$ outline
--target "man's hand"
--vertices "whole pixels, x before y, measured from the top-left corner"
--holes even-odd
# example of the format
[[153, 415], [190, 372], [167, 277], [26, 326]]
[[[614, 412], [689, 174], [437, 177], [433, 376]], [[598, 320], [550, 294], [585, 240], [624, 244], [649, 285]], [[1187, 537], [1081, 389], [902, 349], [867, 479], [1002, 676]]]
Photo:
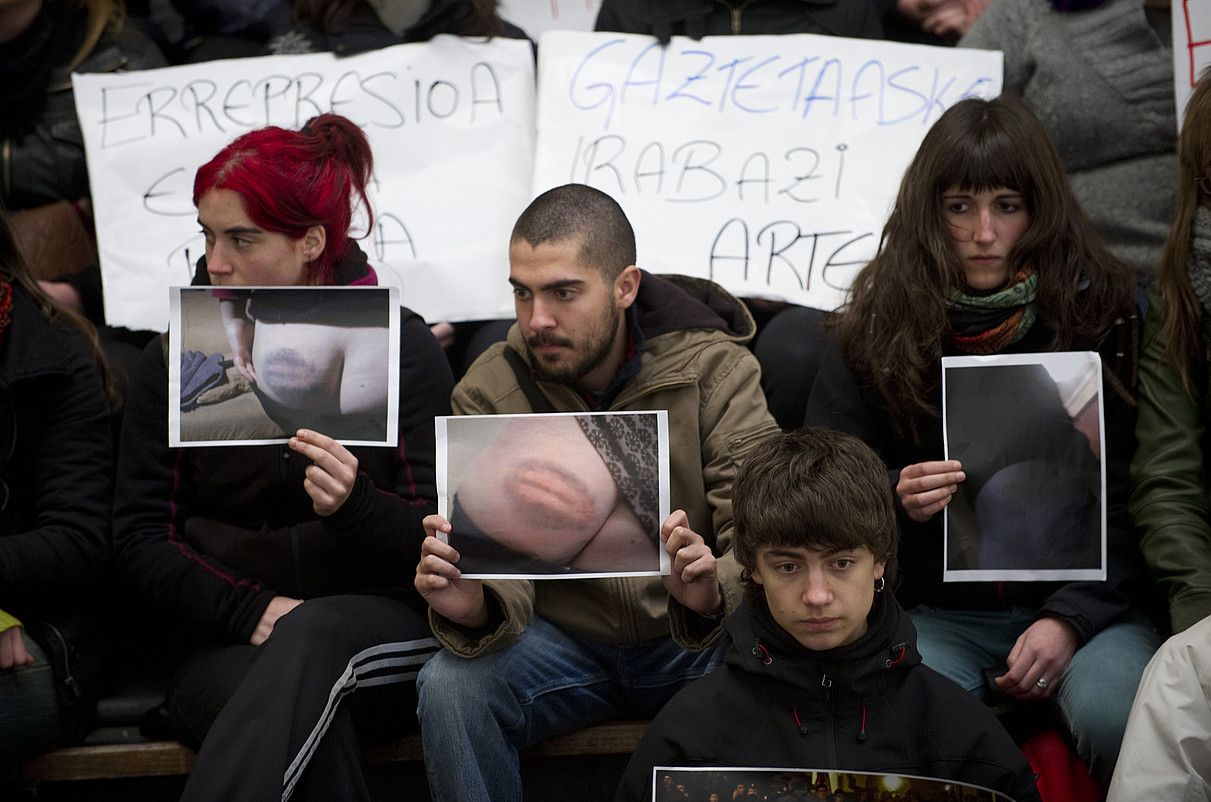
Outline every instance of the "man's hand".
[[358, 459], [338, 442], [329, 437], [307, 429], [300, 429], [289, 442], [289, 447], [313, 462], [305, 471], [304, 488], [312, 500], [314, 512], [323, 517], [331, 515], [343, 505], [351, 493], [358, 474]]
[[302, 600], [281, 596], [274, 596], [262, 615], [250, 639], [250, 643], [255, 646], [263, 644], [271, 635], [278, 620], [301, 604]]
[[662, 579], [669, 594], [684, 606], [701, 615], [710, 616], [720, 613], [723, 609], [723, 598], [717, 574], [717, 561], [710, 548], [701, 536], [689, 528], [688, 515], [682, 510], [676, 510], [663, 522], [660, 532], [660, 539], [670, 558], [671, 572]]
[[24, 629], [20, 626], [13, 626], [0, 633], [0, 670], [6, 670], [18, 667], [31, 665], [35, 662], [25, 646], [22, 634]]
[[428, 515], [423, 520], [426, 537], [422, 543], [420, 560], [417, 566], [414, 585], [419, 593], [436, 613], [456, 624], [471, 629], [480, 629], [488, 624], [487, 604], [482, 583], [477, 580], [463, 579], [456, 564], [460, 558], [457, 551], [439, 538], [438, 533], [448, 534], [451, 530], [449, 522], [440, 515]]
[[[1045, 617], [1035, 622], [1021, 634], [1007, 658], [1008, 672], [995, 680], [999, 687], [1008, 695], [1018, 699], [1044, 699], [1053, 694], [1079, 644], [1079, 636], [1075, 629], [1065, 621], [1054, 617]], [[1039, 679], [1045, 680], [1041, 688], [1038, 683]]]
[[957, 485], [966, 478], [958, 461], [950, 460], [912, 464], [902, 469], [896, 490], [901, 505], [911, 519], [918, 522], [926, 522], [946, 506], [958, 489]]

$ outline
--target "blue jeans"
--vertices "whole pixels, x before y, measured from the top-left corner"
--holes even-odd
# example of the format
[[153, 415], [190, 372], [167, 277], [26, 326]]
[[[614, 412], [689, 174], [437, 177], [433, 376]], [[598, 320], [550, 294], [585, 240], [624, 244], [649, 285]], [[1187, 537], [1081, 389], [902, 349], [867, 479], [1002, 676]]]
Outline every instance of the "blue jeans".
[[[1135, 613], [1099, 632], [1077, 650], [1052, 696], [1076, 743], [1077, 750], [1103, 788], [1108, 787], [1116, 763], [1126, 722], [1142, 672], [1161, 641], [1154, 627], [1141, 615]], [[918, 648], [926, 664], [982, 699], [987, 695], [982, 672], [983, 668], [1002, 668], [1018, 637], [1033, 623], [1036, 611], [1017, 607], [1006, 611], [975, 611], [945, 610], [921, 605], [908, 611], [918, 633]]]
[[43, 652], [31, 638], [23, 633], [24, 646], [35, 661], [32, 665], [0, 671], [0, 764], [15, 762], [58, 745], [65, 736], [65, 725], [56, 692], [55, 683], [51, 668]]
[[649, 718], [686, 683], [711, 671], [721, 661], [725, 647], [722, 643], [701, 652], [686, 652], [669, 637], [629, 648], [581, 640], [536, 617], [514, 645], [471, 660], [444, 651], [428, 661], [418, 679], [419, 709], [427, 775], [433, 799], [454, 802], [522, 799], [518, 751], [544, 739], [613, 718]]

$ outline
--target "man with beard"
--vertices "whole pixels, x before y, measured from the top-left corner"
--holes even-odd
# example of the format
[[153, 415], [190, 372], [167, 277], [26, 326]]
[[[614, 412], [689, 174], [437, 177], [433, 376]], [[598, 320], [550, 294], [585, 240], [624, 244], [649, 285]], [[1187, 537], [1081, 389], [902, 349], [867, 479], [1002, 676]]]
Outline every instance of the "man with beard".
[[518, 751], [543, 739], [612, 718], [649, 718], [685, 683], [708, 672], [719, 662], [722, 615], [740, 602], [738, 567], [728, 555], [732, 534], [731, 483], [740, 459], [756, 442], [778, 431], [761, 393], [758, 363], [744, 346], [754, 333], [753, 319], [739, 301], [708, 280], [650, 274], [636, 267], [634, 233], [621, 208], [607, 195], [584, 185], [566, 185], [541, 194], [520, 216], [511, 236], [509, 281], [514, 290], [517, 324], [470, 368], [451, 396], [455, 414], [668, 410], [672, 515], [661, 525], [661, 539], [671, 558], [671, 575], [661, 578], [616, 578], [569, 581], [471, 580], [460, 578], [458, 552], [435, 535], [453, 531], [447, 520], [431, 515], [414, 584], [430, 605], [430, 624], [445, 649], [421, 672], [419, 709], [432, 797], [450, 801], [522, 798]]

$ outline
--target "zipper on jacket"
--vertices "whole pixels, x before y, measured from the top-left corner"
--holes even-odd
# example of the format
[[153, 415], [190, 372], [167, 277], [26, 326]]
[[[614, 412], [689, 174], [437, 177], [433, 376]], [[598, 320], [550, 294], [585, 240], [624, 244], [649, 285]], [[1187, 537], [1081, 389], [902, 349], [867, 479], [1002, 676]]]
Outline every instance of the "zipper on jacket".
[[[44, 622], [45, 627], [59, 643], [60, 648], [58, 654], [61, 658], [63, 673], [62, 685], [71, 699], [78, 700], [83, 697], [83, 692], [71, 671], [70, 650], [66, 640], [56, 626], [48, 622]], [[48, 659], [54, 659], [57, 655], [48, 655]]]
[[715, 0], [729, 9], [730, 15], [731, 30], [732, 34], [737, 35], [742, 34], [742, 16], [744, 9], [754, 1], [752, 0], [745, 0], [738, 5], [734, 5], [726, 0]]
[[824, 694], [824, 705], [826, 714], [824, 727], [824, 731], [827, 750], [827, 766], [838, 766], [836, 739], [837, 717], [835, 713], [831, 689], [834, 682], [823, 674], [821, 682]]

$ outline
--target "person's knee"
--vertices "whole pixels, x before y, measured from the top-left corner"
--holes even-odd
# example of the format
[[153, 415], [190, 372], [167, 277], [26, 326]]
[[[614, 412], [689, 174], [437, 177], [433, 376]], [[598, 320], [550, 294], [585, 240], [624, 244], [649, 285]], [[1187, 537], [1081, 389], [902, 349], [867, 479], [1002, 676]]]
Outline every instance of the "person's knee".
[[441, 651], [428, 660], [417, 677], [418, 711], [423, 719], [428, 711], [466, 711], [468, 715], [484, 711], [505, 694], [504, 683], [498, 672], [483, 669], [482, 660], [459, 657], [447, 651]]
[[350, 630], [348, 617], [324, 598], [317, 598], [301, 604], [277, 620], [270, 639], [280, 644], [284, 641], [321, 644], [339, 644]]

